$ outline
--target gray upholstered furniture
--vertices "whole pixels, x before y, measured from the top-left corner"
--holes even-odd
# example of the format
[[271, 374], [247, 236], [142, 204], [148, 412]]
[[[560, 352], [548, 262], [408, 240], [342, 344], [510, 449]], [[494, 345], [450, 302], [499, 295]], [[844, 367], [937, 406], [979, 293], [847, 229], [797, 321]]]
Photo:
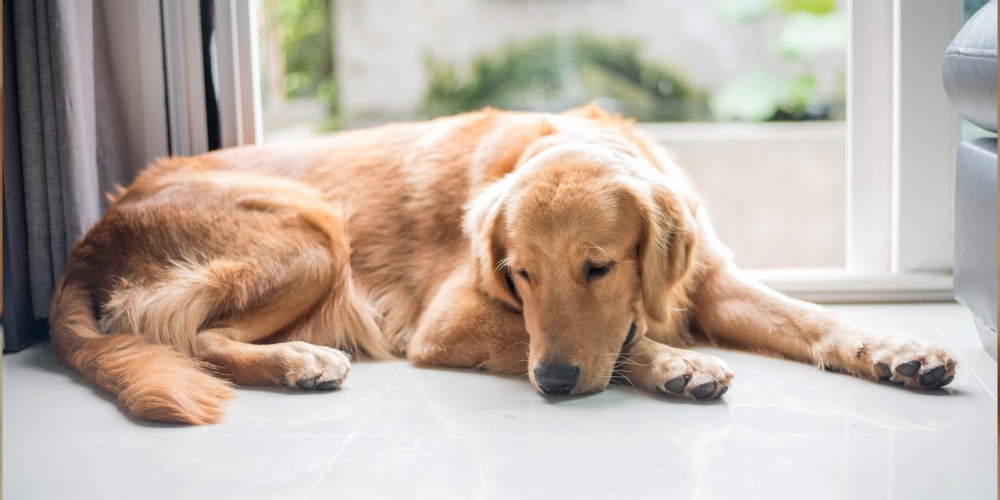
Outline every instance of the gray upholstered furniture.
[[[997, 218], [997, 140], [995, 136], [963, 141], [958, 152], [955, 192], [955, 245], [954, 282], [956, 299], [973, 312], [985, 349], [997, 359], [997, 263], [998, 259]], [[946, 92], [953, 106], [959, 114], [979, 127], [997, 134], [997, 0], [992, 0], [973, 16], [958, 33], [946, 51], [943, 69], [943, 79]]]

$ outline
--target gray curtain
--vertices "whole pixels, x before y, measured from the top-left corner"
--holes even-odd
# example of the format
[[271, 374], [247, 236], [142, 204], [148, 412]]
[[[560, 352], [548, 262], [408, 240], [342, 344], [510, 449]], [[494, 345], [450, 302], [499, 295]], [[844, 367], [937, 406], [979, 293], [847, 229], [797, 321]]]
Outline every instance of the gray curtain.
[[105, 204], [104, 193], [115, 183], [129, 184], [136, 168], [122, 165], [122, 134], [117, 133], [119, 115], [106, 50], [100, 0], [12, 0], [13, 39], [16, 73], [20, 168], [22, 173], [31, 311], [36, 318], [45, 318], [53, 286], [64, 268], [66, 257], [73, 244], [99, 217]]

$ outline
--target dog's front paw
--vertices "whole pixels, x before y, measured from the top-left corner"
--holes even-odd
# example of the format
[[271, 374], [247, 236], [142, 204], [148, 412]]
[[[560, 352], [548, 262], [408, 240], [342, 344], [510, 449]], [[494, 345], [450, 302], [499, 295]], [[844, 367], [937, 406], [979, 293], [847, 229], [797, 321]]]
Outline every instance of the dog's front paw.
[[724, 361], [713, 356], [692, 351], [673, 350], [670, 354], [661, 354], [653, 367], [658, 391], [669, 395], [684, 396], [694, 399], [711, 399], [720, 397], [728, 391], [730, 383], [734, 375]]
[[869, 353], [868, 358], [873, 365], [872, 369], [876, 378], [888, 380], [912, 389], [937, 389], [945, 386], [952, 382], [954, 378], [956, 363], [949, 353], [940, 347], [904, 337], [890, 336], [865, 346]]
[[287, 371], [281, 377], [280, 383], [287, 387], [308, 390], [316, 389], [321, 390], [332, 390], [338, 388], [346, 377], [350, 369], [349, 355], [339, 350], [298, 341], [276, 344], [284, 350], [283, 355]]

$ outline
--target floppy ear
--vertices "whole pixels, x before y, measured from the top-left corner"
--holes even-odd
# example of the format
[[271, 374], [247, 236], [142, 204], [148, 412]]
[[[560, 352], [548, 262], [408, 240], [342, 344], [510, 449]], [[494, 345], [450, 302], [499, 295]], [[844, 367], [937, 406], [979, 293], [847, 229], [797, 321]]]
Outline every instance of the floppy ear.
[[669, 294], [674, 287], [681, 283], [692, 267], [697, 239], [693, 231], [694, 222], [686, 203], [672, 196], [665, 186], [654, 185], [641, 204], [641, 210], [643, 214], [643, 227], [639, 250], [643, 305], [649, 318], [657, 322], [664, 322], [668, 315]]
[[506, 195], [513, 180], [513, 174], [491, 185], [466, 206], [466, 212], [463, 228], [471, 243], [473, 256], [475, 260], [475, 274], [478, 288], [486, 294], [502, 301], [518, 311], [521, 311], [521, 302], [515, 290], [506, 265], [507, 247], [505, 232], [505, 219]]

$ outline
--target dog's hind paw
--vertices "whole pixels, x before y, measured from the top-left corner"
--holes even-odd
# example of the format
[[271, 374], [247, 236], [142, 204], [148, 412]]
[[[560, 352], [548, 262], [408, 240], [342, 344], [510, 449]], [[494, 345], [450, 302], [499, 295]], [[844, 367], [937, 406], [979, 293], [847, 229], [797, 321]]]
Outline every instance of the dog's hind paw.
[[285, 350], [284, 355], [288, 371], [281, 376], [281, 384], [287, 387], [308, 390], [331, 390], [339, 388], [350, 370], [349, 355], [339, 350], [298, 341], [276, 344]]

